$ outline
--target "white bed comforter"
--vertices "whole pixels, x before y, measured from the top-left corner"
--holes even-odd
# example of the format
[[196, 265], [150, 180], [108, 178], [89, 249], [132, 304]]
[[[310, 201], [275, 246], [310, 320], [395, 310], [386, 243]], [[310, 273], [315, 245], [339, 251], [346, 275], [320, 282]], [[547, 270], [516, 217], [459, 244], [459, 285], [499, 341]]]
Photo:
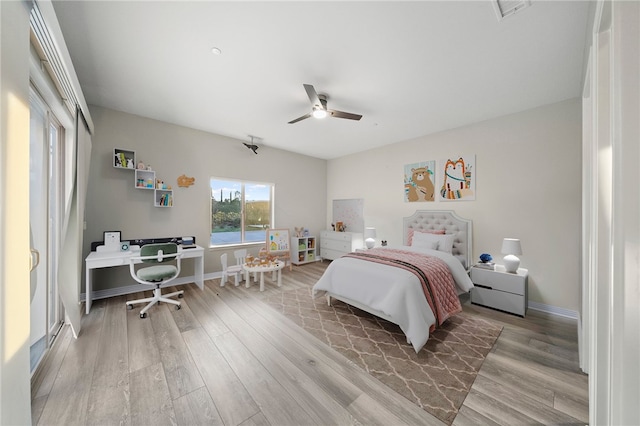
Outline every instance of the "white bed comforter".
[[[314, 297], [323, 291], [340, 298], [346, 298], [378, 311], [391, 318], [394, 323], [398, 324], [409, 340], [417, 353], [427, 342], [431, 325], [435, 324], [436, 319], [428, 304], [419, 280], [412, 272], [400, 268], [348, 257], [343, 257], [332, 261], [321, 278], [313, 287]], [[460, 261], [450, 254], [439, 251], [406, 246], [392, 248], [422, 253], [442, 259], [448, 266], [457, 285], [458, 294], [467, 292], [474, 286]]]

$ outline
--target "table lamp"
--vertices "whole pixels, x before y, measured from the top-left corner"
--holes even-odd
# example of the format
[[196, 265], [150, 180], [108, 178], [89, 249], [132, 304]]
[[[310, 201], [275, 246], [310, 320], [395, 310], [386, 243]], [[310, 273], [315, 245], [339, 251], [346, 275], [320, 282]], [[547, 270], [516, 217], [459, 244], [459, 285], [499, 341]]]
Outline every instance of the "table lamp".
[[369, 249], [373, 248], [375, 244], [376, 233], [376, 229], [372, 227], [367, 227], [364, 232], [365, 242], [366, 248]]
[[512, 273], [516, 273], [518, 269], [520, 263], [520, 259], [515, 255], [521, 255], [522, 251], [521, 244], [519, 239], [509, 238], [504, 238], [501, 252], [506, 255], [503, 259], [504, 264], [506, 271]]

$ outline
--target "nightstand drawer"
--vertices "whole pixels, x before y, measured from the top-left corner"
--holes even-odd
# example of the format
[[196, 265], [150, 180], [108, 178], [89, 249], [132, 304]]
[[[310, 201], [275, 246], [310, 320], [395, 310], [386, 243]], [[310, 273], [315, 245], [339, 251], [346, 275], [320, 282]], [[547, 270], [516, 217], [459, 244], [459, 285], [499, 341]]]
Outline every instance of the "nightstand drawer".
[[475, 267], [471, 269], [471, 279], [474, 284], [488, 287], [492, 289], [511, 293], [519, 295], [525, 295], [526, 289], [526, 278], [528, 277], [522, 275], [483, 269]]
[[525, 316], [526, 305], [525, 299], [523, 296], [501, 291], [492, 290], [479, 287], [474, 287], [471, 291], [471, 302], [475, 304], [483, 305], [516, 314], [521, 316]]

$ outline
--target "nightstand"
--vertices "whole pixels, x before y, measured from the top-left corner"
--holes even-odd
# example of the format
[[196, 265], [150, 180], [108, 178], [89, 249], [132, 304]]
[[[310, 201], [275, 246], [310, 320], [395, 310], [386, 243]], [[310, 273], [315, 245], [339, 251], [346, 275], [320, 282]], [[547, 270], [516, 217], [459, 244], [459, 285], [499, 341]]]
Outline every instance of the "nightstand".
[[475, 304], [481, 305], [518, 315], [524, 317], [527, 308], [528, 298], [528, 269], [519, 268], [516, 273], [510, 273], [506, 272], [503, 265], [496, 265], [494, 270], [472, 267], [470, 276], [474, 286], [471, 291], [471, 302]]

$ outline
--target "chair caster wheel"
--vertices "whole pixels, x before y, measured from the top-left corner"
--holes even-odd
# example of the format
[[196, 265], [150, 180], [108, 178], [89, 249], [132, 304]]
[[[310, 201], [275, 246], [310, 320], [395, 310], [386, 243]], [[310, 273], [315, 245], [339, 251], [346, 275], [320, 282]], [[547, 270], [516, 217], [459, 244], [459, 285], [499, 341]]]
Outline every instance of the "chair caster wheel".
[[127, 309], [130, 310], [134, 309], [133, 308], [133, 305], [127, 305]]
[[141, 313], [140, 316], [141, 320], [142, 319], [146, 318], [147, 314], [145, 313]]
[[181, 309], [181, 305], [176, 305], [176, 310], [180, 310]]
[[179, 293], [178, 298], [184, 298], [184, 294], [180, 294]]

